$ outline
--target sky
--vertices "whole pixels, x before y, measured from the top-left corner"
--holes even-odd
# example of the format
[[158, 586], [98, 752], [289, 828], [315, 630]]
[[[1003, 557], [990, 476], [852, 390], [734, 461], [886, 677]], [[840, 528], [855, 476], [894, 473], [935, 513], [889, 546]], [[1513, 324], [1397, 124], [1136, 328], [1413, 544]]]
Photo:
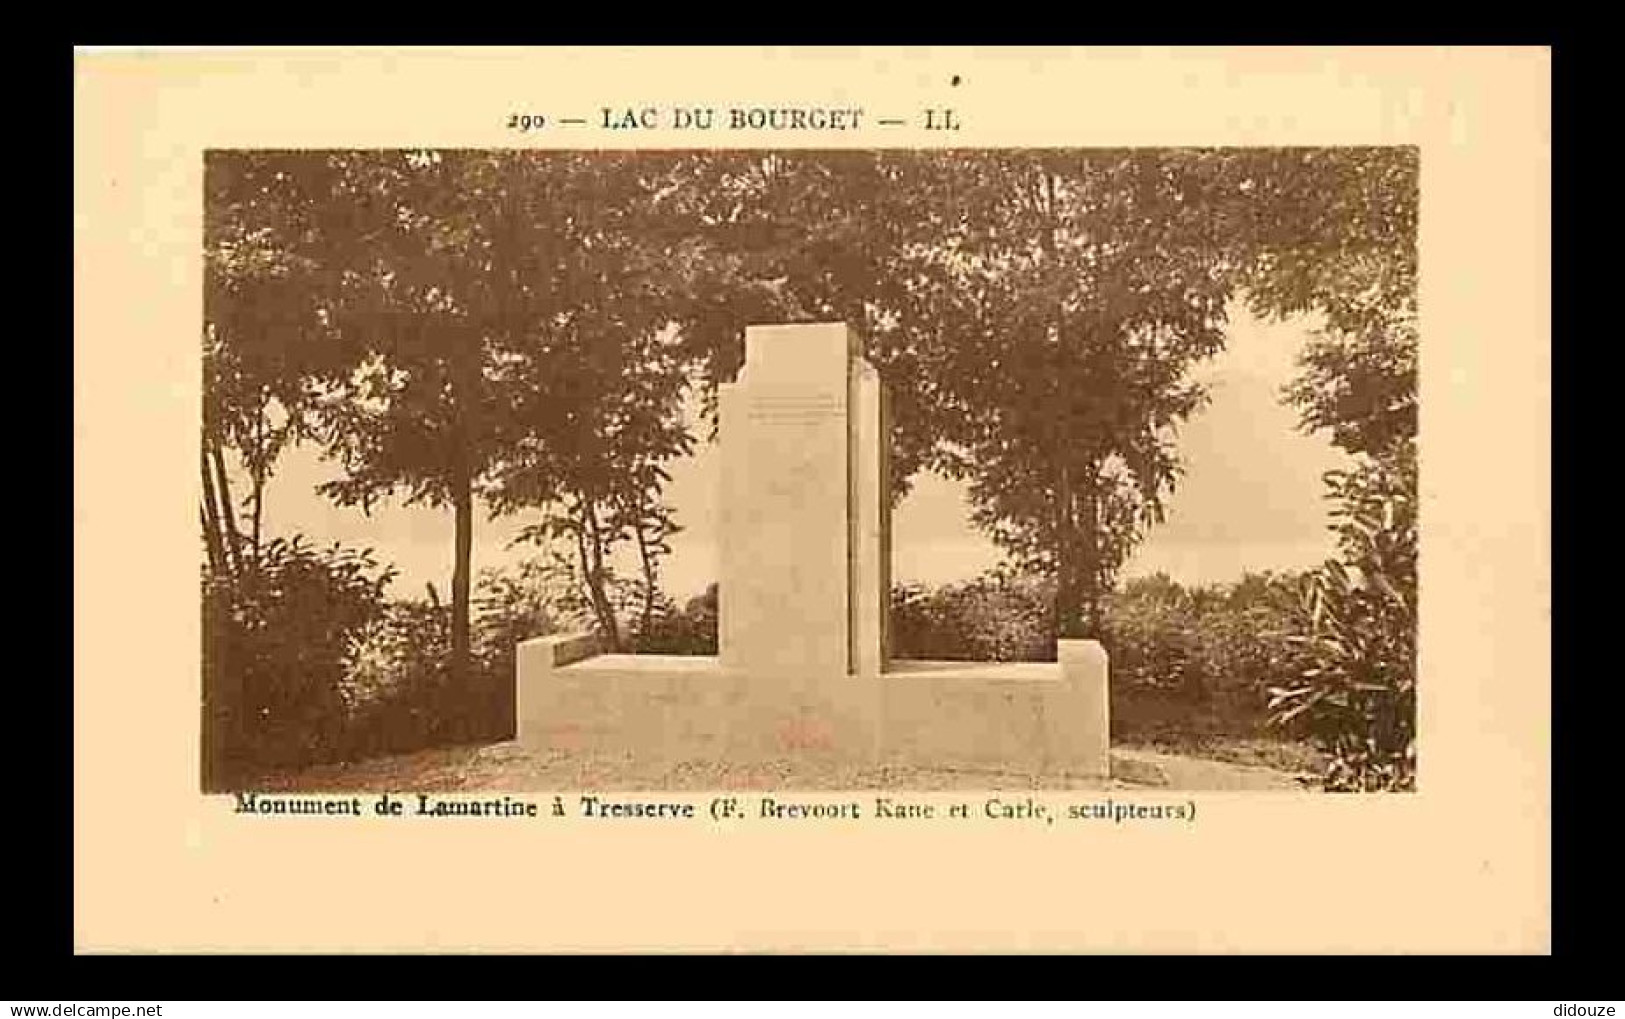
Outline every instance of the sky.
[[[1279, 389], [1295, 374], [1294, 357], [1307, 336], [1307, 322], [1262, 323], [1238, 305], [1231, 307], [1227, 349], [1197, 369], [1212, 401], [1182, 426], [1177, 440], [1186, 469], [1167, 505], [1167, 521], [1152, 530], [1121, 572], [1125, 578], [1161, 571], [1186, 584], [1235, 580], [1248, 570], [1301, 568], [1315, 565], [1333, 552], [1320, 476], [1344, 461], [1324, 437], [1296, 431], [1297, 412], [1279, 402]], [[369, 547], [400, 571], [390, 591], [397, 596], [422, 597], [431, 581], [445, 598], [452, 570], [453, 523], [450, 511], [401, 506], [398, 500], [375, 506], [370, 517], [355, 508], [334, 508], [313, 487], [338, 475], [311, 447], [287, 451], [267, 489], [264, 524], [268, 536], [302, 533], [313, 541]], [[969, 523], [970, 509], [962, 484], [923, 473], [893, 515], [893, 581], [938, 584], [967, 579], [1001, 561], [1000, 552]], [[716, 579], [718, 450], [702, 441], [694, 455], [672, 465], [667, 498], [684, 530], [671, 540], [673, 553], [662, 566], [665, 590], [680, 603]], [[515, 563], [535, 550], [506, 547], [519, 528], [535, 521], [534, 514], [489, 521], [481, 514], [474, 525], [474, 571]]]

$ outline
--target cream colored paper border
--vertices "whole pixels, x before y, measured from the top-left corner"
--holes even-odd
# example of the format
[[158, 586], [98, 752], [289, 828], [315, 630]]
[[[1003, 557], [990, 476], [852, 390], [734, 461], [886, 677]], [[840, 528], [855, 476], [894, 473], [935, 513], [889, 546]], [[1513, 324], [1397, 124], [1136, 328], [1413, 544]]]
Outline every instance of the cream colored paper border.
[[[764, 949], [1314, 952], [1549, 952], [1549, 332], [1550, 55], [1545, 49], [405, 51], [79, 53], [75, 80], [75, 934], [80, 951], [242, 951]], [[650, 104], [859, 104], [875, 117], [952, 104], [964, 124], [951, 146], [1415, 144], [1422, 150], [1422, 454], [1421, 791], [1411, 797], [1198, 795], [1198, 824], [1059, 827], [687, 824], [244, 820], [197, 794], [198, 617], [195, 448], [199, 401], [201, 151], [216, 147], [572, 146], [863, 147], [941, 143], [914, 130], [811, 137], [650, 132], [513, 135], [502, 128], [508, 113]]]

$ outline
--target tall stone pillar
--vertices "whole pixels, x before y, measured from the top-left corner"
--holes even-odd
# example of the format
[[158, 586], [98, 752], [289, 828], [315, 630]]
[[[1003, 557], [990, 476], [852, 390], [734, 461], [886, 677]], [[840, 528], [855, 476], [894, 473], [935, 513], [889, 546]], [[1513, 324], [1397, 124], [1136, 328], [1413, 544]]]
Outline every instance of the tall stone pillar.
[[875, 676], [884, 671], [889, 652], [890, 562], [890, 484], [889, 441], [890, 431], [885, 391], [877, 372], [861, 359], [853, 358], [850, 409], [851, 455], [853, 463], [849, 513], [853, 528], [852, 548], [853, 672], [861, 676]]
[[823, 677], [878, 673], [884, 661], [889, 549], [884, 404], [879, 378], [861, 359], [856, 335], [843, 323], [751, 327], [746, 333], [746, 361], [736, 380], [719, 388], [722, 481], [719, 595], [720, 656], [723, 667], [751, 675]]

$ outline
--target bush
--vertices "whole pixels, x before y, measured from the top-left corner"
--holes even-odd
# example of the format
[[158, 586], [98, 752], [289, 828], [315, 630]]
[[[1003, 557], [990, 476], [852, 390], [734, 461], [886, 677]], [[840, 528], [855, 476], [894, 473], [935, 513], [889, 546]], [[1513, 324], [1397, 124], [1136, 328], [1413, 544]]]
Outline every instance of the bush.
[[400, 600], [390, 603], [380, 617], [353, 637], [347, 656], [344, 757], [351, 759], [379, 754], [405, 752], [467, 738], [473, 712], [468, 690], [455, 688], [450, 676], [451, 608], [432, 601]]
[[1328, 561], [1316, 575], [1305, 606], [1306, 623], [1295, 640], [1308, 662], [1292, 679], [1271, 691], [1272, 720], [1281, 727], [1306, 732], [1332, 759], [1324, 784], [1330, 790], [1411, 790], [1415, 782], [1416, 484], [1414, 450], [1408, 446], [1390, 458], [1366, 461], [1355, 469], [1326, 475], [1341, 558]]
[[891, 654], [895, 658], [982, 661], [1054, 661], [1055, 653], [1053, 599], [1048, 585], [1004, 570], [993, 570], [969, 582], [932, 589], [919, 585], [899, 585], [891, 591]]
[[510, 570], [482, 570], [471, 599], [470, 673], [462, 684], [453, 683], [451, 672], [451, 608], [437, 599], [392, 601], [384, 615], [354, 640], [349, 658], [350, 756], [403, 752], [441, 744], [512, 738], [514, 728], [515, 649], [523, 640], [553, 632], [553, 573], [541, 560], [527, 560]]
[[703, 594], [690, 599], [680, 611], [664, 596], [659, 600], [648, 628], [633, 634], [633, 646], [636, 653], [684, 655], [716, 655], [718, 651], [718, 584], [712, 583]]
[[1295, 629], [1299, 602], [1306, 582], [1302, 574], [1250, 573], [1234, 584], [1185, 587], [1161, 574], [1134, 580], [1108, 599], [1106, 643], [1111, 654], [1114, 685], [1179, 693], [1187, 702], [1204, 703], [1216, 696], [1251, 701], [1258, 712], [1265, 710], [1265, 688], [1294, 674], [1302, 656], [1290, 638]]
[[1132, 580], [1122, 590], [1108, 597], [1105, 615], [1107, 631], [1103, 639], [1109, 651], [1113, 686], [1182, 690], [1203, 689], [1204, 666], [1198, 612], [1192, 593], [1163, 574]]
[[386, 601], [384, 591], [395, 571], [378, 566], [367, 551], [312, 547], [299, 537], [267, 543], [256, 564], [233, 576], [204, 575], [206, 788], [226, 788], [262, 771], [413, 750], [444, 743], [509, 738], [513, 731], [514, 656], [518, 641], [551, 632], [552, 573], [531, 561], [510, 572], [486, 571], [477, 584], [472, 606], [470, 675], [464, 685], [451, 682], [451, 609], [437, 599]]
[[344, 746], [346, 656], [351, 638], [379, 619], [385, 607], [383, 592], [394, 572], [380, 567], [366, 550], [312, 547], [300, 536], [270, 541], [233, 576], [205, 573], [203, 591], [205, 621], [203, 650], [205, 742], [205, 787], [217, 788], [259, 768], [294, 765], [335, 757]]
[[516, 679], [516, 652], [519, 642], [558, 631], [561, 613], [558, 607], [560, 580], [555, 569], [539, 559], [528, 559], [510, 570], [488, 570], [481, 573], [473, 600], [472, 649], [475, 669], [492, 698], [488, 710], [493, 737], [508, 739], [514, 734], [514, 694]]

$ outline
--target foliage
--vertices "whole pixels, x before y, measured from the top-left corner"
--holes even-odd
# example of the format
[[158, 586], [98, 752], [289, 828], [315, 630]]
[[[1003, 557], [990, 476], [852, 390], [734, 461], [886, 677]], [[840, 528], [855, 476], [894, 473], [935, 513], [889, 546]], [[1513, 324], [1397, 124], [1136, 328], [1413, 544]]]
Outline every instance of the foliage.
[[658, 611], [651, 616], [650, 623], [636, 634], [634, 648], [638, 653], [684, 655], [718, 655], [718, 584], [712, 583], [704, 593], [688, 600], [680, 609], [667, 598], [660, 598]]
[[897, 585], [892, 589], [890, 618], [892, 655], [897, 658], [978, 661], [1054, 661], [1055, 655], [1052, 590], [1048, 584], [1004, 570], [995, 570], [963, 583], [947, 585], [933, 589], [920, 585]]
[[[369, 506], [386, 494], [453, 509], [456, 521], [452, 594], [452, 672], [473, 683], [470, 562], [475, 501], [482, 497], [494, 515], [541, 508], [548, 534], [573, 539], [595, 610], [612, 643], [618, 642], [602, 564], [610, 549], [622, 540], [637, 540], [649, 589], [657, 587], [657, 560], [675, 526], [658, 496], [664, 460], [687, 451], [690, 440], [676, 413], [684, 386], [683, 355], [670, 333], [670, 231], [657, 230], [647, 214], [665, 187], [665, 161], [623, 155], [523, 152], [375, 152], [214, 153], [211, 157], [213, 317], [232, 329], [211, 328], [234, 355], [265, 349], [299, 352], [269, 373], [300, 388], [299, 421], [341, 465], [344, 475], [321, 489], [341, 505]], [[490, 689], [484, 711], [501, 714], [502, 689]], [[210, 381], [222, 397], [232, 388]]]
[[843, 319], [857, 325], [892, 394], [896, 493], [925, 465], [969, 481], [977, 522], [1027, 570], [1056, 578], [1059, 627], [1070, 635], [1098, 635], [1103, 598], [1136, 542], [1156, 521], [1179, 472], [1173, 433], [1206, 398], [1187, 368], [1223, 347], [1224, 305], [1239, 292], [1262, 315], [1321, 314], [1327, 328], [1304, 357], [1304, 374], [1289, 392], [1308, 428], [1327, 428], [1345, 448], [1374, 448], [1414, 428], [1415, 150], [1375, 149], [1092, 150], [1084, 152], [729, 154], [698, 156], [682, 171], [698, 187], [673, 199], [693, 221], [681, 325], [707, 359], [711, 381], [729, 378], [738, 367], [741, 330], [751, 320]]
[[[476, 684], [456, 683], [450, 668], [452, 611], [431, 590], [429, 599], [385, 599], [384, 590], [395, 571], [376, 565], [369, 551], [311, 547], [298, 537], [292, 541], [274, 540], [265, 545], [258, 570], [235, 576], [205, 575], [205, 710], [210, 735], [209, 784], [216, 788], [266, 769], [301, 767], [318, 762], [416, 750], [436, 744], [511, 738], [515, 648], [521, 640], [553, 632], [558, 577], [540, 561], [527, 561], [510, 570], [485, 570], [479, 581], [473, 660], [479, 672]], [[470, 702], [489, 686], [511, 693], [497, 717], [471, 711]]]
[[1309, 734], [1332, 758], [1325, 786], [1335, 790], [1409, 790], [1415, 785], [1416, 549], [1416, 477], [1413, 445], [1406, 444], [1392, 458], [1363, 460], [1355, 469], [1329, 473], [1327, 479], [1341, 558], [1327, 561], [1317, 574], [1306, 608], [1307, 624], [1295, 639], [1311, 661], [1298, 675], [1270, 692], [1274, 723]]
[[1161, 520], [1164, 497], [1178, 476], [1173, 429], [1204, 402], [1204, 393], [1188, 377], [1189, 366], [1221, 349], [1227, 286], [1216, 269], [1218, 253], [1193, 242], [1201, 214], [1187, 199], [1185, 181], [1164, 171], [1157, 158], [1126, 152], [1026, 153], [989, 161], [965, 193], [965, 225], [942, 251], [949, 283], [960, 295], [958, 341], [943, 365], [967, 409], [950, 435], [958, 453], [939, 462], [949, 473], [969, 479], [975, 521], [1026, 570], [1055, 578], [1058, 631], [1067, 636], [1098, 636], [1105, 593], [1144, 528]]
[[663, 203], [676, 186], [670, 157], [527, 153], [510, 156], [502, 164], [527, 231], [523, 242], [547, 253], [549, 281], [519, 280], [531, 318], [504, 363], [504, 423], [508, 430], [485, 496], [497, 514], [538, 508], [543, 520], [520, 531], [518, 539], [550, 550], [561, 539], [572, 554], [597, 627], [613, 649], [626, 643], [611, 558], [622, 543], [633, 542], [640, 557], [642, 592], [636, 626], [646, 626], [657, 607], [660, 558], [670, 553], [668, 538], [680, 529], [660, 494], [669, 477], [664, 464], [691, 451], [694, 443], [681, 414], [693, 358], [672, 325], [686, 278], [677, 254], [681, 236]]
[[1192, 591], [1161, 574], [1131, 581], [1109, 600], [1110, 635], [1107, 641], [1113, 686], [1176, 690], [1195, 694], [1198, 699], [1205, 693], [1205, 657], [1201, 643], [1201, 592]]
[[457, 702], [468, 698], [468, 689], [453, 683], [449, 670], [451, 618], [450, 608], [434, 601], [405, 599], [391, 602], [379, 618], [353, 636], [347, 650], [343, 686], [345, 700], [343, 757], [357, 757], [414, 750], [441, 743], [457, 742], [485, 734], [467, 731], [469, 715]]
[[[1300, 607], [1311, 578], [1292, 573], [1256, 573], [1231, 584], [1184, 586], [1162, 574], [1133, 579], [1107, 599], [1105, 642], [1110, 652], [1114, 699], [1133, 701], [1142, 715], [1153, 701], [1194, 727], [1205, 711], [1239, 732], [1262, 733], [1267, 716], [1267, 687], [1290, 681], [1306, 666], [1307, 656], [1293, 635], [1300, 629]], [[891, 620], [894, 658], [955, 660], [1054, 660], [1055, 636], [1052, 583], [1000, 569], [967, 582], [934, 588], [900, 584], [893, 592]]]
[[[542, 560], [530, 557], [509, 569], [487, 569], [480, 574], [474, 598], [474, 659], [478, 667], [498, 689], [511, 690], [516, 679], [515, 656], [517, 645], [525, 640], [555, 632], [561, 619], [568, 619], [567, 599], [561, 589], [559, 573]], [[504, 715], [511, 715], [512, 705], [508, 702], [504, 707]], [[504, 717], [502, 726], [511, 725], [511, 718]]]
[[340, 752], [347, 705], [344, 692], [346, 657], [352, 637], [379, 619], [384, 610], [384, 590], [394, 571], [380, 568], [369, 551], [309, 545], [299, 535], [291, 540], [276, 539], [264, 545], [255, 569], [236, 576], [204, 573], [204, 709], [208, 727], [207, 766], [214, 781], [243, 773], [245, 768], [301, 763], [328, 758]]
[[[407, 599], [393, 602], [381, 623], [365, 633], [352, 649], [350, 681], [355, 694], [351, 710], [356, 726], [354, 753], [403, 751], [446, 742], [511, 738], [514, 731], [514, 692], [517, 646], [527, 639], [552, 633], [582, 611], [569, 572], [542, 558], [529, 558], [509, 568], [482, 570], [475, 587], [472, 653], [475, 683], [459, 684], [452, 678], [450, 632], [452, 611], [431, 592], [429, 601]], [[501, 693], [494, 712], [475, 712], [469, 702], [488, 689]]]
[[[213, 572], [228, 574], [259, 553], [265, 489], [283, 449], [309, 435], [311, 405], [331, 347], [321, 342], [323, 329], [316, 305], [306, 299], [316, 267], [298, 243], [309, 230], [298, 181], [278, 168], [276, 156], [245, 152], [224, 159], [212, 152], [205, 159], [203, 387], [203, 504], [200, 509]], [[231, 496], [226, 452], [235, 453], [250, 482], [240, 507]], [[246, 513], [246, 527], [239, 522], [239, 513]]]
[[1237, 698], [1250, 703], [1253, 715], [1263, 710], [1265, 685], [1294, 674], [1301, 657], [1291, 639], [1296, 623], [1297, 608], [1307, 580], [1296, 574], [1251, 573], [1235, 583], [1185, 587], [1161, 574], [1135, 579], [1111, 598], [1108, 608], [1108, 638], [1114, 686], [1177, 692], [1186, 703], [1201, 704], [1216, 696]]
[[[1323, 324], [1287, 394], [1309, 429], [1325, 429], [1340, 447], [1387, 464], [1415, 437], [1416, 150], [1326, 149], [600, 153], [431, 151], [210, 153], [207, 166], [203, 524], [212, 574], [251, 580], [265, 480], [286, 443], [315, 437], [344, 472], [323, 490], [338, 503], [366, 508], [388, 493], [455, 511], [448, 668], [465, 732], [505, 725], [509, 652], [483, 646], [469, 563], [476, 503], [496, 516], [534, 512], [519, 536], [542, 549], [551, 590], [546, 625], [591, 625], [614, 647], [707, 647], [705, 611], [678, 611], [660, 592], [659, 564], [678, 525], [662, 498], [667, 463], [693, 446], [678, 409], [696, 379], [707, 397], [739, 368], [743, 328], [752, 322], [842, 319], [856, 325], [891, 394], [894, 495], [924, 466], [967, 480], [977, 521], [1024, 571], [1048, 583], [1054, 606], [1042, 613], [1013, 581], [982, 581], [939, 597], [918, 591], [900, 596], [900, 636], [974, 657], [1029, 656], [1054, 633], [1113, 638], [1146, 681], [1209, 690], [1215, 678], [1274, 674], [1286, 654], [1255, 637], [1277, 621], [1183, 597], [1113, 599], [1119, 568], [1161, 511], [1179, 475], [1175, 431], [1205, 400], [1189, 369], [1223, 347], [1226, 303], [1241, 294], [1262, 315], [1318, 315]], [[249, 469], [246, 536], [223, 466], [228, 449]], [[617, 577], [609, 562], [629, 543], [640, 555], [637, 579]], [[541, 619], [518, 589], [492, 594], [530, 624]], [[403, 659], [392, 670], [427, 677], [435, 669]], [[1362, 608], [1348, 626], [1389, 625]]]
[[1238, 280], [1254, 312], [1280, 317], [1316, 312], [1323, 323], [1299, 359], [1302, 373], [1283, 394], [1299, 409], [1305, 430], [1326, 430], [1335, 445], [1351, 453], [1385, 457], [1416, 435], [1418, 150], [1411, 148], [1348, 148], [1335, 150], [1297, 149], [1221, 154], [1211, 167], [1212, 185], [1242, 255]]
[[841, 318], [857, 326], [892, 395], [894, 480], [899, 495], [916, 469], [928, 465], [970, 482], [978, 522], [1027, 569], [1057, 577], [1062, 630], [1073, 634], [1095, 625], [1099, 598], [1142, 527], [1160, 516], [1161, 500], [1176, 474], [1171, 427], [1201, 404], [1202, 392], [1184, 377], [1189, 362], [1219, 350], [1227, 284], [1199, 208], [1157, 152], [1015, 152], [776, 154], [717, 160], [705, 167], [715, 185], [699, 212], [712, 289], [740, 295], [734, 305], [716, 299], [697, 310], [688, 324], [710, 347], [714, 378], [726, 378], [738, 364], [739, 304], [755, 310], [765, 303], [782, 319]]

